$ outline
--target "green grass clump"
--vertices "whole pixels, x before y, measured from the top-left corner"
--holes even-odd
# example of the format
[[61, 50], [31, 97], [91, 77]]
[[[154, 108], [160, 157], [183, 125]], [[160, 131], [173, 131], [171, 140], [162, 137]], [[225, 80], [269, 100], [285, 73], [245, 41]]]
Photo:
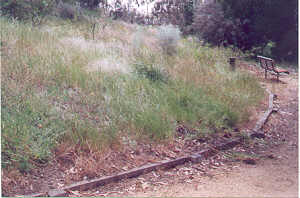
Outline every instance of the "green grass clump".
[[167, 83], [168, 79], [168, 75], [162, 71], [162, 69], [150, 63], [147, 63], [144, 62], [140, 63], [136, 63], [133, 65], [135, 69], [136, 73], [137, 74], [142, 77], [146, 78], [151, 81], [154, 82], [160, 82]]
[[191, 85], [187, 86], [183, 82], [178, 82], [176, 86], [168, 92], [168, 101], [169, 109], [172, 115], [174, 115], [176, 120], [181, 121], [186, 121], [191, 123], [195, 123], [200, 120], [205, 121], [202, 123], [208, 126], [213, 126], [218, 128], [227, 127], [232, 127], [237, 121], [238, 114], [233, 109], [229, 109], [226, 105], [216, 100], [210, 96], [206, 95], [202, 88]]
[[1, 99], [2, 108], [1, 117], [2, 115], [1, 130], [2, 140], [1, 144], [2, 148], [2, 153], [1, 157], [3, 168], [13, 166], [17, 167], [22, 171], [28, 171], [30, 168], [32, 163], [36, 162], [43, 163], [47, 162], [48, 157], [51, 156], [51, 149], [57, 144], [60, 137], [64, 134], [65, 126], [58, 115], [49, 111], [49, 105], [44, 104], [33, 95], [14, 92], [16, 90], [12, 90], [3, 83], [1, 90], [2, 100]]

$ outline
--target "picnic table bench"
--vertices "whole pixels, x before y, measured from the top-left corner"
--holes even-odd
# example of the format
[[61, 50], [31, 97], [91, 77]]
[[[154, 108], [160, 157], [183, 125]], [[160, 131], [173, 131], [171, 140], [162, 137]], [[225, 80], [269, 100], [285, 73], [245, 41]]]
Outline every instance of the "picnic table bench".
[[279, 77], [282, 73], [289, 74], [289, 71], [282, 69], [277, 69], [275, 66], [275, 61], [273, 59], [261, 56], [257, 56], [258, 59], [260, 63], [260, 66], [264, 69], [265, 73], [265, 78], [267, 78], [267, 72], [270, 71], [268, 72], [272, 75], [276, 75], [277, 79], [277, 81], [279, 81]]

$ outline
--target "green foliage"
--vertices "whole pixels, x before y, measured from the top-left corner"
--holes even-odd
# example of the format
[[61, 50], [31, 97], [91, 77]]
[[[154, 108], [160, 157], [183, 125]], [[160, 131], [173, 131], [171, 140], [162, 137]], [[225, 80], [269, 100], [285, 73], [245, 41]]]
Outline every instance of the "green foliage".
[[168, 99], [169, 108], [170, 112], [174, 115], [177, 121], [183, 121], [191, 123], [194, 123], [202, 119], [205, 126], [220, 128], [223, 127], [233, 127], [237, 122], [237, 113], [231, 110], [224, 104], [220, 103], [213, 98], [211, 98], [207, 95], [205, 93], [202, 88], [198, 88], [194, 86], [188, 86], [181, 82], [177, 82], [175, 87], [168, 92]]
[[191, 33], [191, 29], [190, 26], [193, 22], [193, 18], [195, 7], [197, 3], [201, 3], [199, 1], [191, 0], [178, 0], [174, 1], [166, 0], [159, 0], [161, 1], [156, 1], [154, 4], [154, 9], [152, 10], [152, 14], [156, 19], [156, 23], [161, 24], [159, 25], [166, 24], [171, 24], [175, 25], [179, 27], [183, 34], [187, 34]]
[[1, 4], [1, 13], [4, 15], [20, 20], [30, 20], [35, 26], [41, 23], [45, 16], [55, 13], [59, 16], [65, 19], [83, 19], [87, 11], [86, 11], [81, 8], [85, 8], [92, 9], [97, 8], [101, 0], [92, 0], [88, 1], [82, 0], [62, 0], [58, 1], [52, 0], [30, 0], [32, 1], [24, 0], [2, 0], [0, 6]]
[[134, 66], [136, 73], [140, 76], [148, 79], [153, 82], [162, 82], [167, 83], [168, 79], [168, 78], [167, 74], [163, 73], [160, 68], [156, 67], [152, 64], [148, 64], [150, 65], [143, 63], [135, 63]]
[[298, 40], [298, 32], [294, 30], [289, 30], [291, 31], [286, 32], [282, 35], [276, 39], [276, 44], [275, 46], [271, 48], [272, 56], [278, 59], [278, 60], [291, 62], [298, 63], [298, 44], [297, 46]]
[[226, 46], [236, 44], [231, 38], [234, 38], [234, 34], [239, 31], [238, 27], [234, 23], [229, 20], [225, 19], [223, 10], [220, 4], [214, 3], [206, 3], [201, 5], [196, 9], [194, 17], [193, 30], [196, 35], [201, 39], [211, 44], [220, 46], [221, 45]]
[[59, 16], [65, 19], [71, 19], [73, 20], [80, 19], [81, 16], [82, 18], [82, 12], [80, 7], [79, 4], [75, 4], [75, 5], [68, 3], [63, 3], [62, 1], [57, 5], [56, 12], [57, 12]]
[[105, 0], [78, 0], [81, 6], [89, 9], [94, 9], [98, 7], [100, 3], [105, 3]]
[[65, 129], [61, 120], [57, 114], [49, 114], [49, 107], [39, 101], [33, 96], [28, 95], [23, 97], [21, 93], [17, 94], [14, 90], [10, 90], [5, 84], [1, 90], [2, 99], [1, 102], [2, 107], [1, 118], [1, 134], [2, 136], [1, 141], [2, 153], [1, 158], [3, 167], [8, 168], [11, 166], [18, 167], [20, 170], [25, 172], [30, 170], [31, 164], [34, 162], [45, 163], [51, 154], [51, 149], [56, 145], [59, 138], [63, 134]]
[[30, 20], [34, 23], [39, 23], [41, 19], [42, 18], [51, 13], [55, 5], [55, 1], [51, 0], [34, 0], [30, 1], [24, 0], [4, 0], [2, 1], [1, 2], [1, 11], [3, 15], [7, 15], [14, 18], [22, 20]]
[[267, 0], [263, 1], [259, 0], [245, 0], [241, 1], [229, 0], [223, 0], [222, 3], [226, 18], [232, 20], [239, 20], [242, 22], [241, 26], [241, 31], [245, 36], [243, 40], [245, 49], [250, 49], [253, 47], [260, 46], [262, 51], [267, 43], [271, 41], [276, 43], [272, 50], [272, 54], [276, 59], [296, 61], [298, 54], [298, 26], [297, 28], [298, 20], [298, 0], [292, 0], [288, 1], [282, 0]]
[[147, 136], [152, 139], [157, 140], [163, 140], [173, 136], [174, 128], [172, 126], [169, 119], [161, 112], [161, 109], [157, 108], [153, 107], [155, 108], [148, 108], [143, 111], [137, 112], [134, 118], [133, 123], [134, 124], [138, 134], [141, 135]]
[[195, 10], [194, 17], [194, 22], [192, 27], [195, 34], [201, 39], [214, 45], [234, 46], [244, 51], [250, 50], [257, 54], [268, 56], [271, 55], [263, 53], [271, 50], [265, 50], [269, 42], [274, 42], [271, 57], [281, 60], [297, 61], [298, 49], [298, 40], [297, 15], [298, 11], [297, 0], [283, 1], [285, 0], [268, 0], [264, 1], [260, 0], [244, 0], [240, 1], [232, 0], [221, 0], [220, 3], [211, 2], [202, 4]]
[[184, 10], [183, 14], [184, 18], [184, 26], [188, 26], [192, 24], [193, 20], [194, 10], [194, 4], [193, 0], [190, 0], [186, 2], [184, 6]]
[[167, 112], [166, 100], [164, 97], [163, 88], [165, 88], [164, 84], [160, 84], [154, 83], [150, 80], [146, 79], [143, 77], [139, 78], [127, 78], [119, 80], [113, 82], [115, 88], [112, 93], [112, 99], [111, 104], [113, 108], [112, 110], [114, 115], [115, 119], [119, 120], [119, 125], [124, 127], [122, 129], [126, 128], [133, 134], [139, 137], [147, 137], [151, 139], [158, 140], [162, 140], [173, 136], [174, 128], [172, 124], [172, 118]]

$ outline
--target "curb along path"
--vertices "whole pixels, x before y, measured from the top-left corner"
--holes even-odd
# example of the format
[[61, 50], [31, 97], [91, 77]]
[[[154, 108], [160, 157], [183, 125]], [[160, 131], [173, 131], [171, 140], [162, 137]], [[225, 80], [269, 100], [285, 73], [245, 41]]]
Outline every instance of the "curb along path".
[[253, 130], [252, 131], [251, 138], [264, 138], [265, 136], [261, 129], [266, 122], [272, 112], [275, 111], [273, 107], [274, 106], [273, 103], [275, 97], [276, 99], [276, 95], [272, 94], [267, 88], [266, 90], [269, 94], [269, 104], [268, 109], [263, 115], [257, 122]]

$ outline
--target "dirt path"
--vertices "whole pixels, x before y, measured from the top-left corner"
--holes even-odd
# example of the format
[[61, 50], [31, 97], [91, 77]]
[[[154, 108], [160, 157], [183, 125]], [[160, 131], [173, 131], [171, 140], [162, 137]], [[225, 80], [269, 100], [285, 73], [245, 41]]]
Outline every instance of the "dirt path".
[[255, 166], [243, 165], [237, 169], [229, 173], [223, 174], [215, 172], [213, 178], [205, 177], [200, 177], [195, 179], [192, 184], [179, 184], [171, 186], [165, 186], [154, 192], [140, 192], [135, 194], [131, 194], [131, 196], [144, 197], [144, 196], [149, 197], [155, 196], [162, 197], [297, 197], [298, 193], [297, 176], [297, 168], [293, 167], [290, 170], [288, 165], [281, 165], [282, 161], [273, 161], [269, 160]]
[[262, 159], [258, 160], [256, 165], [249, 165], [241, 163], [236, 164], [236, 168], [230, 171], [216, 170], [210, 173], [209, 176], [203, 177], [203, 175], [198, 176], [194, 176], [192, 182], [160, 186], [159, 188], [137, 192], [129, 194], [130, 196], [141, 197], [149, 197], [153, 196], [164, 197], [251, 197], [298, 197], [298, 74], [293, 74], [288, 77], [282, 78], [282, 82], [278, 83], [270, 80], [262, 82], [265, 86], [278, 96], [275, 104], [279, 105], [279, 111], [272, 114], [264, 128], [266, 135], [270, 137], [270, 141], [265, 152], [268, 153], [269, 158]]

